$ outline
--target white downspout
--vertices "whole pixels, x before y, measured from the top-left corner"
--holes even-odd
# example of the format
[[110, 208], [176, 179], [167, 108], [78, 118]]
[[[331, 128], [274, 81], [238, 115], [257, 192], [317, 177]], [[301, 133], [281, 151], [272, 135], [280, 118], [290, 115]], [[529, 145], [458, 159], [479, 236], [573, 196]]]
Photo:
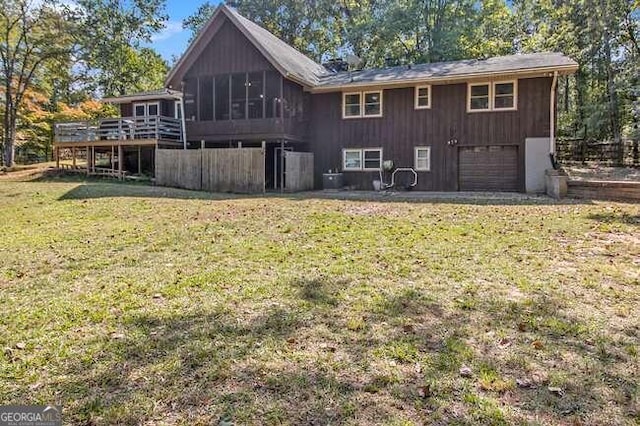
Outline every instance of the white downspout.
[[556, 104], [555, 100], [556, 88], [557, 84], [558, 72], [554, 71], [550, 95], [550, 149], [549, 153], [553, 155], [555, 152], [556, 147], [555, 144], [555, 104]]

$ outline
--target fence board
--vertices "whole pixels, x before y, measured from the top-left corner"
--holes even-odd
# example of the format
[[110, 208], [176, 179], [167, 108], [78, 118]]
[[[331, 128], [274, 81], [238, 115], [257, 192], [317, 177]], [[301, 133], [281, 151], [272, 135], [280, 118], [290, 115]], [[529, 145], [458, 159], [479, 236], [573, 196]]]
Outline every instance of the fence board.
[[158, 149], [157, 148], [156, 156], [155, 173], [156, 181], [157, 185], [183, 188], [197, 190], [201, 189], [202, 172], [201, 157], [199, 150]]
[[265, 192], [265, 158], [263, 148], [222, 148], [220, 149], [206, 149], [202, 150], [202, 189], [214, 192], [255, 193]]
[[299, 191], [312, 190], [314, 185], [314, 176], [313, 172], [314, 168], [314, 157], [313, 153], [296, 152], [286, 151], [285, 154], [286, 159], [285, 162], [285, 187], [287, 192], [295, 192]]

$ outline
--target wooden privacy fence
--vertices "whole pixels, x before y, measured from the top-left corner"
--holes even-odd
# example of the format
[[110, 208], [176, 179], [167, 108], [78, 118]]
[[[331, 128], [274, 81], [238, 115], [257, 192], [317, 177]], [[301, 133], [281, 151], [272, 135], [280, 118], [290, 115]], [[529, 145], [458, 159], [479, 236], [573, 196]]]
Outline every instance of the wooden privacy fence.
[[156, 158], [156, 181], [157, 185], [216, 192], [257, 193], [265, 191], [265, 154], [263, 148], [223, 148], [217, 149], [180, 150], [174, 149], [157, 149]]
[[312, 190], [314, 186], [314, 157], [313, 153], [285, 151], [285, 190], [289, 192]]
[[263, 148], [224, 148], [222, 149], [208, 149], [200, 150], [202, 154], [202, 189], [207, 191], [218, 192], [256, 193], [265, 191], [265, 157]]

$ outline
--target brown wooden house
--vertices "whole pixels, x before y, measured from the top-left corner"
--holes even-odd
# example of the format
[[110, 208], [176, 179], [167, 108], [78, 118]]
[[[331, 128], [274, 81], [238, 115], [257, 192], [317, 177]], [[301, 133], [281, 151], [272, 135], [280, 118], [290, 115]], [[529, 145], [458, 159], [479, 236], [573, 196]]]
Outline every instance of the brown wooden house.
[[184, 148], [265, 147], [265, 176], [267, 188], [282, 187], [282, 153], [288, 150], [312, 152], [314, 156], [315, 187], [321, 188], [324, 172], [341, 172], [344, 186], [358, 189], [372, 189], [374, 180], [382, 181], [382, 186], [409, 187], [418, 190], [448, 191], [475, 190], [535, 192], [544, 190], [544, 170], [550, 167], [549, 154], [554, 153], [555, 95], [558, 76], [575, 72], [578, 64], [559, 53], [544, 53], [364, 70], [333, 72], [312, 60], [227, 6], [221, 5], [168, 75], [162, 99], [127, 97], [109, 100], [120, 104], [122, 115], [135, 119], [155, 113], [182, 122], [180, 142]]

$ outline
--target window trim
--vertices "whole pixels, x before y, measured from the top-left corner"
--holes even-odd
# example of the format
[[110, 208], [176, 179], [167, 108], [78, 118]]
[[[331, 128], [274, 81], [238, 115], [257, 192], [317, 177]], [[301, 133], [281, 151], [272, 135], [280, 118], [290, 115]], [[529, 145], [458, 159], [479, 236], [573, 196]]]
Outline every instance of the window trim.
[[[382, 117], [383, 113], [383, 90], [371, 90], [362, 92], [361, 101], [362, 102], [361, 109], [362, 117], [367, 118], [378, 117]], [[366, 114], [366, 108], [365, 110], [366, 103], [365, 99], [367, 94], [371, 94], [376, 92], [380, 97], [380, 114]]]
[[[347, 172], [357, 171], [362, 172], [376, 172], [380, 170], [383, 164], [384, 160], [384, 155], [382, 147], [376, 147], [374, 148], [344, 148], [342, 151], [342, 171]], [[375, 168], [365, 168], [365, 152], [373, 152], [371, 151], [380, 152], [380, 160], [379, 167]], [[352, 167], [346, 167], [346, 158], [347, 152], [358, 152], [360, 161], [360, 167], [356, 168]]]
[[[384, 148], [381, 147], [377, 148], [364, 148], [360, 151], [362, 151], [362, 171], [378, 171], [382, 168], [383, 160], [383, 149]], [[381, 153], [380, 154], [379, 167], [375, 168], [369, 168], [365, 167], [365, 153], [368, 152], [375, 152], [373, 151]]]
[[[363, 153], [362, 149], [354, 148], [346, 148], [342, 150], [343, 154], [342, 169], [344, 171], [361, 171], [363, 166]], [[360, 166], [356, 168], [352, 167], [347, 167], [346, 162], [347, 151], [348, 152], [357, 152], [359, 155], [360, 162]]]
[[[133, 103], [132, 114], [134, 118], [142, 117], [146, 117], [147, 115], [147, 110], [146, 103], [142, 103], [138, 102], [139, 103]], [[144, 111], [143, 115], [137, 115], [136, 111], [138, 106], [142, 106], [144, 110]]]
[[[357, 92], [342, 92], [342, 119], [367, 118], [378, 118], [383, 117], [384, 99], [384, 92], [383, 88], [378, 90], [365, 90]], [[374, 93], [379, 94], [380, 98], [380, 114], [365, 114], [365, 98], [367, 94], [371, 94]], [[359, 95], [359, 103], [360, 115], [346, 115], [346, 97], [350, 95]]]
[[[420, 171], [427, 172], [431, 171], [430, 167], [431, 163], [431, 146], [418, 146], [414, 147], [414, 168], [416, 171]], [[422, 168], [418, 167], [418, 154], [419, 150], [426, 150], [428, 151], [428, 155], [427, 160], [428, 158], [427, 166], [426, 168]]]
[[[414, 91], [414, 109], [418, 110], [423, 109], [431, 109], [431, 91], [432, 93], [431, 85], [416, 85]], [[419, 105], [418, 100], [419, 102], [419, 90], [421, 89], [425, 89], [425, 87], [428, 91], [427, 100], [427, 105]]]
[[[362, 92], [343, 92], [342, 101], [342, 118], [344, 119], [361, 118], [363, 113], [362, 109], [363, 101], [363, 97]], [[358, 95], [359, 97], [358, 106], [359, 104], [359, 115], [346, 115], [347, 107], [346, 101], [346, 97], [352, 95]], [[351, 105], [356, 105], [354, 104], [348, 104]]]
[[[133, 113], [133, 117], [136, 118], [141, 117], [139, 118], [157, 117], [161, 116], [160, 103], [159, 101], [155, 101], [151, 102], [137, 102], [133, 103], [133, 107], [132, 111]], [[158, 114], [153, 116], [149, 116], [149, 107], [150, 105], [154, 105], [158, 107], [157, 108]], [[139, 106], [143, 106], [144, 108], [144, 114], [140, 116], [136, 114], [136, 107]]]
[[[467, 83], [467, 112], [470, 113], [482, 112], [501, 111], [516, 111], [518, 108], [518, 79], [511, 79], [509, 80], [501, 80], [488, 82], [486, 81], [481, 82]], [[505, 108], [495, 108], [495, 86], [499, 84], [506, 84], [511, 82], [513, 85], [513, 107]], [[489, 97], [488, 102], [488, 108], [484, 109], [471, 109], [471, 88], [477, 86], [488, 86], [488, 93]]]
[[179, 115], [179, 111], [182, 112], [183, 112], [181, 108], [182, 104], [182, 100], [175, 100], [174, 103], [174, 118], [177, 119], [181, 119], [181, 117]]
[[[467, 112], [470, 113], [481, 112], [485, 112], [492, 111], [492, 82], [478, 82], [474, 83], [467, 83]], [[487, 91], [487, 108], [479, 109], [472, 109], [471, 106], [472, 94], [471, 96], [472, 91], [472, 87], [476, 87], [479, 86], [487, 86], [488, 90]]]
[[[492, 110], [497, 111], [510, 111], [517, 110], [518, 88], [517, 79], [512, 80], [494, 81], [492, 84], [492, 93], [491, 102]], [[495, 99], [496, 95], [495, 86], [499, 84], [508, 84], [513, 83], [513, 106], [506, 108], [499, 108], [495, 107]]]

